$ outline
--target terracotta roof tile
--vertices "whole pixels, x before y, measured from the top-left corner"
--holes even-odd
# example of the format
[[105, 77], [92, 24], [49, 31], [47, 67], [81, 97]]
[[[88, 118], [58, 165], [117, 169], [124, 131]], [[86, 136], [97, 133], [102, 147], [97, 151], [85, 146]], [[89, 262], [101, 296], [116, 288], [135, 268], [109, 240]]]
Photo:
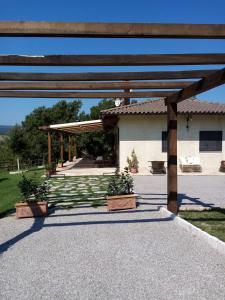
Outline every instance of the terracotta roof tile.
[[[164, 103], [164, 99], [160, 99], [158, 100], [154, 100], [142, 102], [137, 103], [124, 106], [117, 107], [110, 109], [101, 111], [101, 116], [112, 115], [125, 115], [148, 114], [166, 114], [166, 107]], [[193, 113], [194, 114], [225, 114], [225, 104], [202, 101], [192, 99], [188, 99], [178, 103], [178, 113], [181, 114]]]

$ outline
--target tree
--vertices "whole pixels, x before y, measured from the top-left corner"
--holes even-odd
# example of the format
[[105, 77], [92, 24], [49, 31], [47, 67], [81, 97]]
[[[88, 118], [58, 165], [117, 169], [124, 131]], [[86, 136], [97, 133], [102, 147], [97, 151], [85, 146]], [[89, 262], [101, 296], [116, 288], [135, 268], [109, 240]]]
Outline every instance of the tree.
[[[106, 158], [112, 157], [113, 155], [114, 141], [114, 135], [112, 131], [106, 131], [102, 132], [96, 132], [86, 133], [80, 134], [77, 140], [78, 155], [82, 155], [82, 152], [87, 152], [95, 157], [99, 156], [103, 156]], [[112, 99], [103, 99], [95, 106], [91, 107], [90, 112], [89, 119], [94, 120], [99, 119], [100, 115], [100, 111], [103, 110], [115, 107], [114, 100]], [[88, 115], [82, 115], [83, 119], [85, 118], [88, 119]]]
[[28, 142], [26, 139], [24, 128], [22, 126], [16, 125], [10, 131], [9, 138], [10, 136], [9, 143], [10, 148], [14, 154], [15, 155], [21, 157], [26, 156], [28, 149]]
[[[47, 158], [47, 137], [46, 132], [41, 131], [39, 128], [40, 126], [53, 124], [79, 121], [79, 111], [81, 107], [81, 101], [77, 101], [67, 102], [63, 100], [58, 102], [50, 108], [47, 108], [43, 106], [33, 110], [33, 112], [26, 116], [25, 120], [22, 122], [22, 126], [18, 127], [19, 126], [14, 127], [10, 136], [10, 147], [15, 154], [15, 149], [20, 150], [20, 156], [25, 159], [40, 159]], [[54, 160], [57, 160], [58, 156], [58, 137], [57, 133], [53, 133], [52, 154]]]

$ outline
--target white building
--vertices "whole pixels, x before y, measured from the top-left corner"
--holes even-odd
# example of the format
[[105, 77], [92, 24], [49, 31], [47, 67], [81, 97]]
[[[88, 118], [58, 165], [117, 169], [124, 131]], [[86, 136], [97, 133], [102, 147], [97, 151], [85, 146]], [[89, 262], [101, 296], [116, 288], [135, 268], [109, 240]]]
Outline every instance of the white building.
[[[151, 161], [165, 161], [165, 166], [167, 161], [166, 146], [166, 132], [167, 128], [166, 113], [166, 107], [163, 100], [154, 100], [118, 107], [100, 112], [104, 123], [111, 120], [116, 120], [118, 135], [118, 144], [117, 148], [118, 156], [118, 163], [121, 170], [127, 165], [127, 157], [131, 155], [133, 148], [139, 161], [139, 174], [150, 174]], [[181, 171], [180, 166], [180, 162], [185, 158], [189, 157], [194, 158], [200, 163], [203, 174], [211, 174], [218, 173], [222, 160], [225, 160], [225, 104], [212, 103], [189, 99], [178, 104], [178, 170]]]

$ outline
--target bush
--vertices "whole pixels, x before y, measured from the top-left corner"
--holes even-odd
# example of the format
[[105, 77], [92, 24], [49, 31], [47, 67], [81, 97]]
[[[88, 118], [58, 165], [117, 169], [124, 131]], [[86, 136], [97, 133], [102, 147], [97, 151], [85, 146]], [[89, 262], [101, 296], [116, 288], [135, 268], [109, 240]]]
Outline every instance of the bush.
[[[47, 199], [47, 195], [49, 191], [49, 187], [50, 188], [47, 182], [43, 182], [42, 184], [38, 184], [34, 179], [30, 178], [27, 178], [23, 173], [21, 181], [19, 181], [18, 186], [23, 197], [26, 203], [27, 202], [33, 202], [42, 201]], [[31, 197], [34, 196], [34, 198]]]
[[133, 179], [129, 173], [127, 168], [125, 168], [124, 171], [125, 172], [119, 173], [118, 168], [116, 171], [114, 176], [110, 179], [108, 187], [107, 193], [109, 196], [120, 195], [132, 194], [133, 192], [133, 188], [134, 184], [133, 183]]

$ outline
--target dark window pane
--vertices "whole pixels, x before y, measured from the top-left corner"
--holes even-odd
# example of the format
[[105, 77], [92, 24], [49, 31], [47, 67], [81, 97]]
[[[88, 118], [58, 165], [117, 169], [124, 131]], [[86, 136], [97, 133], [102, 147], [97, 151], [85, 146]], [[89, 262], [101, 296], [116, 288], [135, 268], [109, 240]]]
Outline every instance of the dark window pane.
[[168, 132], [164, 131], [162, 133], [162, 152], [167, 152], [167, 133]]
[[222, 131], [200, 131], [199, 141], [200, 139], [199, 148], [200, 152], [209, 151], [222, 151]]

